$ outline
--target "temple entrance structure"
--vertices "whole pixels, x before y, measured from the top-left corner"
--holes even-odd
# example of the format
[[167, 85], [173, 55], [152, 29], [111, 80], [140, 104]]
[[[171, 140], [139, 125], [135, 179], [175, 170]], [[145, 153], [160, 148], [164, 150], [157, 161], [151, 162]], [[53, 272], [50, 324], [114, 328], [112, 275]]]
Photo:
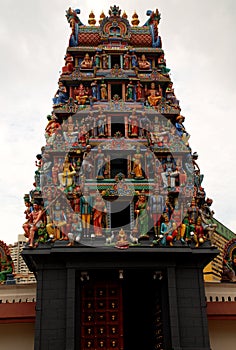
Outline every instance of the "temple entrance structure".
[[140, 350], [210, 350], [202, 269], [219, 253], [211, 243], [211, 238], [216, 226], [212, 219], [211, 202], [202, 186], [203, 177], [198, 164], [198, 156], [189, 146], [189, 135], [183, 124], [185, 119], [182, 115], [165, 60], [158, 28], [160, 17], [158, 10], [146, 12], [149, 16], [146, 23], [140, 27], [137, 13], [129, 21], [117, 6], [111, 6], [107, 16], [102, 14], [97, 27], [94, 13], [90, 14], [88, 27], [83, 25], [78, 16], [80, 11], [69, 8], [65, 14], [72, 30], [58, 87], [53, 100], [53, 109], [45, 129], [46, 142], [36, 160], [35, 188], [25, 195], [26, 221], [23, 226], [28, 242], [23, 252], [24, 259], [37, 278], [37, 297], [35, 333], [35, 350]]

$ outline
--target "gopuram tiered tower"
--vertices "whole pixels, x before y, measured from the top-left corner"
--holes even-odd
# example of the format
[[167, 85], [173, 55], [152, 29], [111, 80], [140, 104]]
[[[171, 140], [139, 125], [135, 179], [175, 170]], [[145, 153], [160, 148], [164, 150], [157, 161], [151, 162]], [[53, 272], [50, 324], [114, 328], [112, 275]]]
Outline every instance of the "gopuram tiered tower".
[[202, 185], [203, 177], [199, 167], [196, 152], [192, 152], [189, 142], [190, 136], [183, 125], [185, 120], [175, 93], [166, 63], [158, 28], [160, 17], [158, 10], [147, 12], [148, 19], [144, 25], [139, 25], [138, 15], [134, 13], [131, 20], [116, 6], [111, 6], [107, 15], [102, 12], [98, 24], [92, 11], [89, 15], [88, 25], [83, 25], [79, 17], [80, 10], [67, 9], [66, 17], [71, 28], [70, 38], [53, 103], [52, 111], [45, 126], [45, 143], [36, 157], [35, 188], [24, 196], [26, 220], [23, 227], [28, 242], [23, 252], [23, 257], [37, 278], [37, 296], [35, 336], [35, 350], [91, 349], [144, 350], [164, 349], [169, 350], [210, 350], [202, 270], [218, 253], [211, 241], [216, 226], [212, 221], [211, 199], [207, 197]]

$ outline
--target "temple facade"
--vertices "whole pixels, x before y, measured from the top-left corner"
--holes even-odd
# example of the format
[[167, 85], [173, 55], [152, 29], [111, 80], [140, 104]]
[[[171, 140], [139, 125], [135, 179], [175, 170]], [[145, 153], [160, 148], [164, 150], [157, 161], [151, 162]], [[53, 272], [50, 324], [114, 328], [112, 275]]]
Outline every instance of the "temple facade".
[[158, 27], [161, 16], [158, 10], [147, 11], [147, 22], [140, 26], [138, 15], [134, 13], [131, 20], [116, 6], [111, 6], [107, 15], [101, 13], [98, 25], [93, 12], [89, 16], [88, 25], [84, 25], [79, 18], [80, 10], [68, 8], [65, 16], [72, 30], [56, 92], [52, 100], [52, 110], [45, 126], [45, 143], [36, 157], [35, 188], [24, 196], [26, 218], [23, 227], [27, 243], [22, 254], [25, 261], [37, 279], [37, 291], [35, 333], [35, 349], [118, 349], [210, 350], [203, 276], [203, 268], [219, 254], [215, 241], [217, 224], [211, 209], [212, 199], [208, 197], [202, 184], [204, 178], [198, 163], [198, 153], [192, 151], [189, 140], [190, 135], [184, 126], [184, 119], [167, 67]]

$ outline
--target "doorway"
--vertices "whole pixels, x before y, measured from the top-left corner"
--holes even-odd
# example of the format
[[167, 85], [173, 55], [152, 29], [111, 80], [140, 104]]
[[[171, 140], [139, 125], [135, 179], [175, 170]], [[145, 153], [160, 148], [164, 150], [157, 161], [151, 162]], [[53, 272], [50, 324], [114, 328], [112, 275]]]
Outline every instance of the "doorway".
[[115, 68], [121, 68], [121, 64], [120, 55], [113, 55], [109, 56], [111, 57], [111, 68], [114, 68], [115, 65]]
[[121, 197], [119, 197], [119, 198], [112, 202], [111, 203], [111, 229], [117, 229], [121, 227], [129, 227], [131, 219], [130, 216], [130, 202], [126, 200], [125, 200]]
[[110, 170], [111, 178], [114, 179], [117, 174], [122, 173], [127, 179], [127, 161], [126, 156], [127, 158], [127, 151], [122, 157], [122, 152], [119, 154], [113, 154], [112, 157], [113, 159], [110, 160]]
[[111, 84], [111, 99], [114, 99], [114, 96], [117, 95], [118, 95], [121, 100], [123, 98], [122, 93], [122, 84], [112, 83]]
[[115, 120], [115, 122], [112, 121], [111, 126], [111, 136], [113, 136], [118, 133], [120, 133], [120, 136], [124, 137], [125, 135], [125, 126], [124, 117], [120, 116], [116, 116], [111, 118], [113, 119], [111, 120]]

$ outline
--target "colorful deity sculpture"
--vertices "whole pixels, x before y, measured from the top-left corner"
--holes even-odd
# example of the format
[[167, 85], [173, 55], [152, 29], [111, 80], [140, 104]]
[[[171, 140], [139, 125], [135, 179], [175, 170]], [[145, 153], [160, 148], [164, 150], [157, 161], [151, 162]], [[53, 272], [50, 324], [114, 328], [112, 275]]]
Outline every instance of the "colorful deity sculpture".
[[60, 80], [58, 83], [58, 89], [55, 94], [53, 100], [53, 105], [56, 106], [60, 106], [64, 104], [68, 101], [69, 98], [68, 93], [66, 88]]
[[23, 228], [25, 232], [25, 236], [28, 238], [29, 242], [29, 247], [33, 249], [34, 243], [34, 239], [37, 232], [40, 227], [45, 225], [45, 213], [41, 208], [39, 204], [35, 201], [33, 205], [33, 211], [30, 211], [32, 212], [26, 214], [27, 222], [23, 224]]
[[86, 53], [86, 54], [80, 65], [81, 68], [84, 69], [91, 69], [93, 65], [93, 61], [90, 57], [88, 53]]
[[107, 225], [106, 214], [107, 211], [105, 203], [103, 199], [99, 193], [95, 199], [93, 206], [93, 216], [92, 214], [93, 220], [93, 225], [94, 233], [95, 237], [103, 236], [103, 227], [104, 229]]
[[148, 230], [148, 219], [147, 202], [145, 193], [140, 193], [138, 197], [138, 199], [135, 205], [136, 222], [136, 226], [140, 235], [139, 239], [140, 238], [148, 238], [148, 234], [147, 236]]
[[151, 64], [150, 63], [146, 58], [145, 54], [142, 54], [141, 58], [138, 59], [138, 65], [139, 69], [144, 70], [149, 70], [151, 68]]

